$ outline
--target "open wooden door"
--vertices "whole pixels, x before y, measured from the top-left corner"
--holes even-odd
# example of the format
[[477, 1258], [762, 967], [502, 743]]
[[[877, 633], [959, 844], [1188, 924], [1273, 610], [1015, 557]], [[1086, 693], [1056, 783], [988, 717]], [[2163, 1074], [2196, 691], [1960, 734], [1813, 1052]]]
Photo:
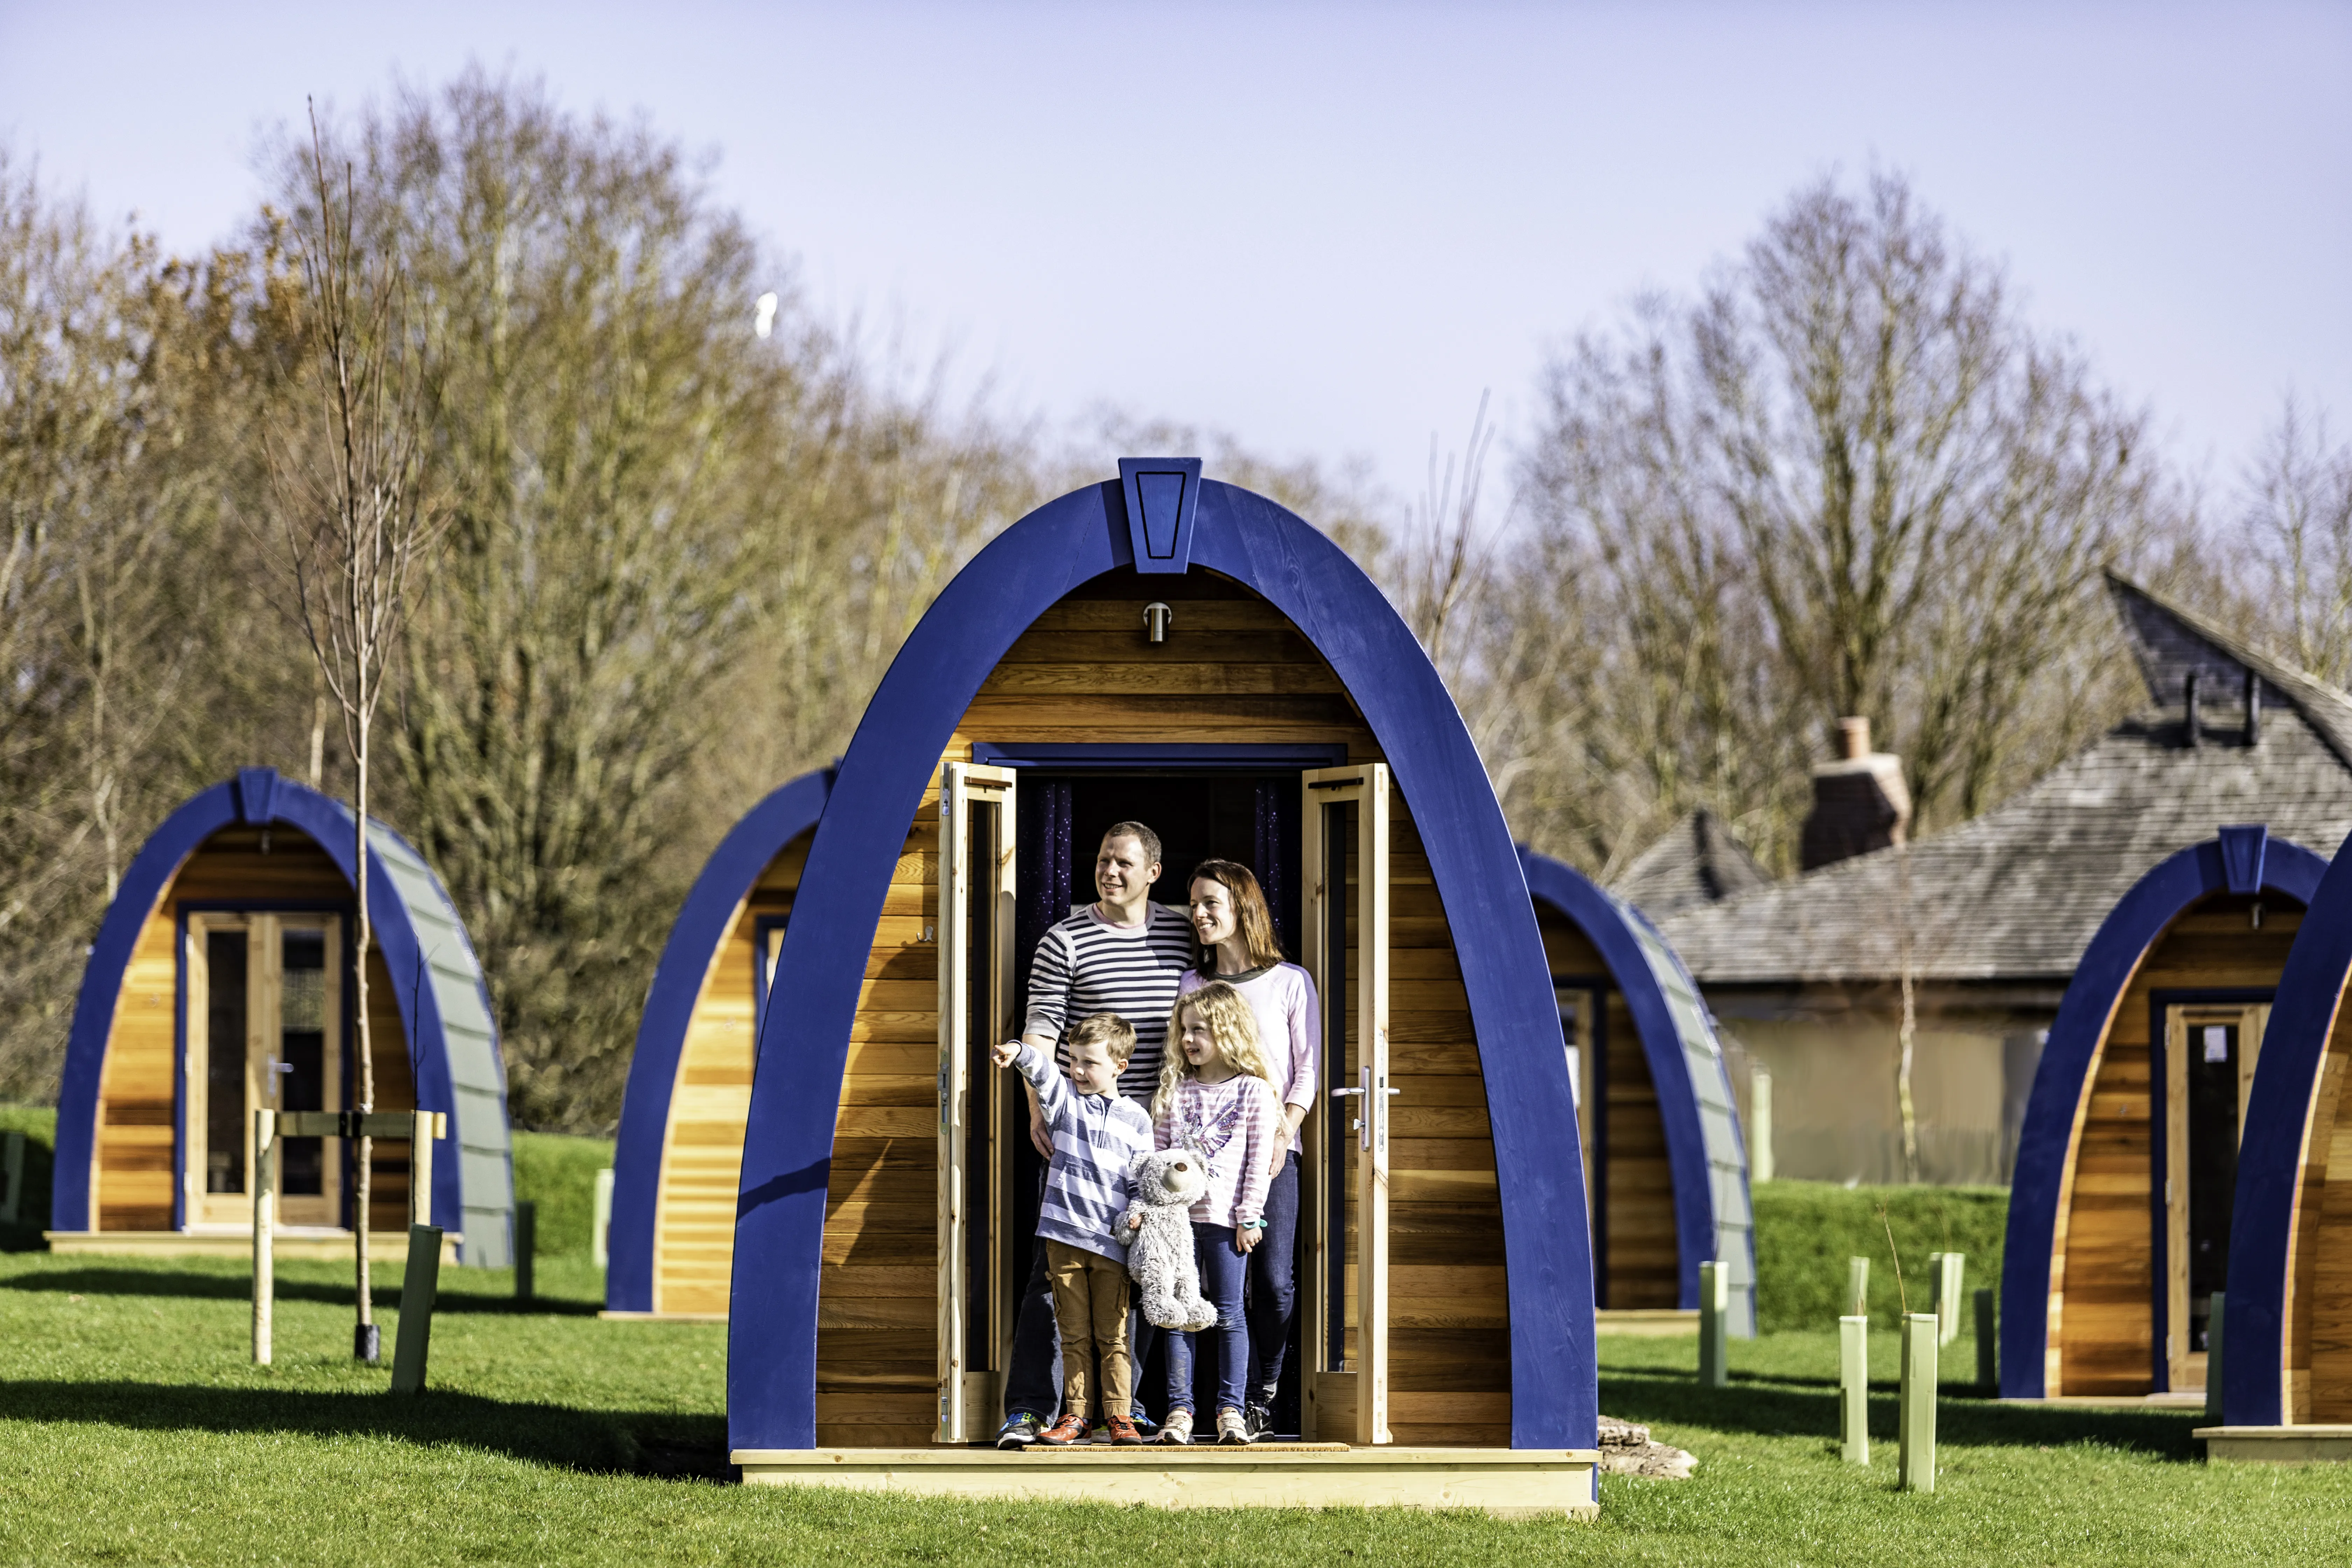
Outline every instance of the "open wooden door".
[[[1305, 957], [1327, 1011], [1324, 1068], [1330, 1111], [1310, 1119], [1303, 1208], [1313, 1228], [1302, 1343], [1312, 1369], [1306, 1415], [1309, 1436], [1370, 1446], [1390, 1442], [1387, 1342], [1389, 1100], [1397, 1091], [1389, 1084], [1389, 773], [1384, 763], [1309, 770], [1303, 774], [1302, 847], [1307, 897]], [[1346, 1249], [1351, 1221], [1355, 1242], [1352, 1274]], [[1346, 1331], [1350, 1316], [1357, 1332], [1349, 1353]], [[1356, 1026], [1351, 1048], [1347, 1023], [1351, 1004]]]
[[998, 1234], [1006, 1197], [995, 1146], [1006, 1096], [986, 1054], [1008, 1023], [1013, 986], [1013, 924], [1015, 773], [1001, 767], [949, 762], [940, 779], [937, 937], [938, 961], [938, 1364], [940, 1443], [969, 1443], [992, 1425], [1011, 1326]]
[[2165, 1126], [2158, 1131], [2165, 1144], [2165, 1179], [2158, 1196], [2166, 1239], [2167, 1275], [2161, 1286], [2164, 1318], [2158, 1331], [2170, 1390], [2177, 1393], [2206, 1388], [2212, 1295], [2224, 1286], [2239, 1146], [2243, 1137], [2244, 1113], [2271, 1007], [2265, 1003], [2182, 1001], [2164, 1009]]

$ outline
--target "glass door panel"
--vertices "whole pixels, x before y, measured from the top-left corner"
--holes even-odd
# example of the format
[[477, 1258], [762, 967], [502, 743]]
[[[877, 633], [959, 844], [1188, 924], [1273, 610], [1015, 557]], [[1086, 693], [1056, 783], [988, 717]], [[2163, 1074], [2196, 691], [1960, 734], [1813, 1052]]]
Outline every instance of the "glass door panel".
[[[261, 1109], [312, 1111], [344, 1109], [339, 918], [331, 916], [237, 913], [192, 915], [186, 949], [188, 1128], [202, 1138], [201, 1151], [187, 1162], [188, 1215], [192, 1224], [243, 1226], [251, 1223], [249, 1169], [254, 1112]], [[340, 1226], [342, 1181], [341, 1140], [284, 1139], [279, 1146], [278, 1220], [290, 1226]]]

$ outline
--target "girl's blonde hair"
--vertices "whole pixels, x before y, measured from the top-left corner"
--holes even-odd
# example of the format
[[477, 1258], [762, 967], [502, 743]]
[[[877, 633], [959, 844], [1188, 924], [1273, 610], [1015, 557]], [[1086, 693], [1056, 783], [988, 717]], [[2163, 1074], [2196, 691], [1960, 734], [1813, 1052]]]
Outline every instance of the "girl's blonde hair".
[[1179, 997], [1171, 1010], [1159, 1086], [1151, 1107], [1155, 1118], [1172, 1102], [1178, 1085], [1193, 1071], [1181, 1050], [1181, 1016], [1188, 1008], [1201, 1014], [1222, 1056], [1241, 1073], [1270, 1081], [1272, 1077], [1260, 1042], [1255, 1011], [1235, 987], [1221, 981], [1213, 981]]

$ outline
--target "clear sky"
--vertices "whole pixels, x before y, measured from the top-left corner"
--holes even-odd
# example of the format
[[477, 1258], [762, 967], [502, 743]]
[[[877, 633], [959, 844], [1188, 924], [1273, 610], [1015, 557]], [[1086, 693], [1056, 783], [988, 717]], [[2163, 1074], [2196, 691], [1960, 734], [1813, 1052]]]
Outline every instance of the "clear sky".
[[887, 325], [1058, 422], [1099, 404], [1229, 429], [1271, 457], [1363, 458], [1401, 499], [1421, 491], [1433, 437], [1458, 447], [1484, 388], [1514, 433], [1547, 343], [1610, 316], [1637, 289], [1689, 289], [1793, 187], [1828, 170], [1897, 169], [1979, 248], [2006, 261], [2037, 323], [2074, 334], [2113, 384], [2152, 408], [2170, 452], [2225, 485], [2289, 387], [2352, 420], [2352, 5], [567, 5], [0, 4], [0, 133], [54, 181], [191, 250], [224, 235], [258, 197], [251, 153], [264, 129], [300, 118], [306, 92], [349, 108], [394, 80], [439, 81], [472, 59], [544, 79], [569, 107], [645, 110], [663, 132], [717, 154], [716, 188], [791, 257], [820, 309]]

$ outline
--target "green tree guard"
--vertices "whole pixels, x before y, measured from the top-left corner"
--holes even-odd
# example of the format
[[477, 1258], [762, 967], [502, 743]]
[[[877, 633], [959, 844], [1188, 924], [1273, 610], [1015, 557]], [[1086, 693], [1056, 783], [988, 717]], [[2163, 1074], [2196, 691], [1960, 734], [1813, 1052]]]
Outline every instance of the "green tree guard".
[[1847, 1297], [1853, 1312], [1866, 1317], [1869, 1310], [1867, 1296], [1870, 1264], [1868, 1258], [1855, 1257], [1849, 1259], [1849, 1283]]
[[1935, 1488], [1937, 1357], [1937, 1319], [1934, 1313], [1906, 1313], [1902, 1330], [1899, 1409], [1898, 1488], [1906, 1490], [1931, 1492]]
[[1974, 1321], [1977, 1342], [1977, 1384], [1988, 1398], [1993, 1396], [1999, 1389], [1997, 1352], [1998, 1349], [1995, 1292], [1990, 1288], [1979, 1288], [1974, 1293]]
[[1869, 1465], [1867, 1320], [1866, 1314], [1847, 1315], [1840, 1318], [1840, 1405], [1843, 1442], [1842, 1457], [1845, 1462], [1865, 1466]]
[[432, 1315], [437, 1297], [437, 1278], [444, 1234], [440, 1227], [425, 1225], [412, 1225], [399, 1309], [391, 1389], [395, 1394], [421, 1393], [425, 1380]]
[[1727, 1385], [1728, 1264], [1719, 1261], [1700, 1264], [1699, 1382], [1705, 1386], [1720, 1388]]
[[2224, 1319], [2225, 1292], [2216, 1291], [2210, 1295], [2210, 1311], [2208, 1329], [2208, 1354], [2205, 1386], [2205, 1415], [2208, 1425], [2224, 1425], [2223, 1376]]

